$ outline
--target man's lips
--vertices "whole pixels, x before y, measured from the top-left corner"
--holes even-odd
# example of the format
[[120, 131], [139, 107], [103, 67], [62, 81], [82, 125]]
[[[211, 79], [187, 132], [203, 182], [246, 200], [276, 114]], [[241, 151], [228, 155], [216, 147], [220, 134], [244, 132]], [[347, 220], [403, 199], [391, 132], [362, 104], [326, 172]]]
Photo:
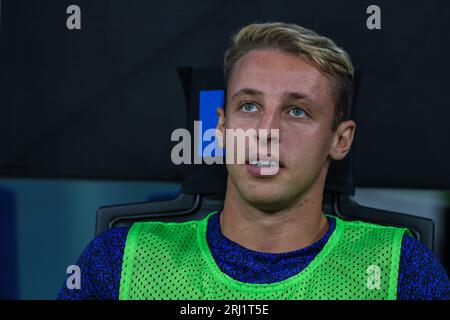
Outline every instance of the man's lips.
[[284, 166], [284, 164], [277, 158], [273, 156], [269, 156], [265, 155], [267, 156], [261, 157], [256, 156], [252, 157], [246, 158], [245, 164], [252, 165], [254, 164], [250, 164], [250, 158], [253, 162], [256, 161], [261, 161], [265, 162], [269, 161], [278, 165], [278, 167], [283, 168]]
[[[269, 155], [265, 155], [261, 157], [257, 156], [250, 157], [246, 159], [245, 165], [248, 172], [252, 175], [256, 177], [266, 177], [266, 178], [275, 176], [279, 174], [284, 169], [284, 165], [279, 160], [279, 158]], [[254, 161], [260, 161], [267, 165], [259, 165]]]
[[248, 172], [252, 175], [256, 177], [264, 177], [269, 178], [267, 177], [272, 177], [280, 173], [280, 172], [285, 169], [283, 167], [275, 166], [266, 166], [254, 165], [247, 163], [245, 165]]

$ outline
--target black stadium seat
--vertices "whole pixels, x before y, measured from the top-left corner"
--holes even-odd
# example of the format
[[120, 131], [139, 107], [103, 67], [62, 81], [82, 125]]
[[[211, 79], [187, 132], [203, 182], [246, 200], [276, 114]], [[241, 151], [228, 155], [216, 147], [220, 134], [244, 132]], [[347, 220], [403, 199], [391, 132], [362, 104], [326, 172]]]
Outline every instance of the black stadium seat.
[[[97, 212], [96, 235], [110, 228], [128, 225], [138, 221], [175, 221], [179, 222], [203, 218], [210, 212], [221, 209], [223, 205], [227, 173], [224, 165], [187, 165], [181, 192], [175, 199], [166, 201], [148, 202], [107, 206], [100, 207]], [[324, 213], [335, 215], [347, 220], [359, 220], [384, 225], [409, 228], [413, 235], [433, 250], [434, 234], [434, 223], [431, 219], [361, 206], [352, 199], [355, 191], [352, 174], [353, 148], [344, 160], [332, 162], [326, 183], [323, 204]], [[199, 120], [199, 92], [203, 90], [224, 90], [222, 71], [220, 67], [184, 67], [178, 69], [182, 81], [188, 109], [188, 119], [187, 128], [193, 133], [193, 120]], [[355, 103], [354, 102], [352, 112], [354, 115]]]

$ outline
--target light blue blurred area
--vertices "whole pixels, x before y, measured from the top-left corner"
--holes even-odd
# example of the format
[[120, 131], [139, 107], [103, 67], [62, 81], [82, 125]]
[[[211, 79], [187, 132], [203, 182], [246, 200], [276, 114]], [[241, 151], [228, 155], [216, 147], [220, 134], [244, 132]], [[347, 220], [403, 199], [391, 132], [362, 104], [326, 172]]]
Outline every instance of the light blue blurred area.
[[66, 276], [66, 269], [68, 265], [74, 264], [83, 250], [93, 238], [95, 234], [96, 211], [100, 206], [151, 200], [162, 200], [175, 197], [180, 192], [181, 186], [176, 183], [146, 182], [89, 181], [67, 180], [12, 179], [0, 179], [0, 187], [14, 192], [16, 203], [15, 207], [17, 247], [18, 281], [18, 299], [54, 299], [63, 283]]

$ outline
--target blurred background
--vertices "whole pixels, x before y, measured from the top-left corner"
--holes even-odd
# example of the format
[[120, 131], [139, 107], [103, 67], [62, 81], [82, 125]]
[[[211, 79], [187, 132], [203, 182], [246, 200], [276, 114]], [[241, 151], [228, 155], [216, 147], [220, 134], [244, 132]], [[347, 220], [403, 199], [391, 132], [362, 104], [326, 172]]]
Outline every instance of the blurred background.
[[[356, 106], [357, 134], [355, 144], [354, 178], [357, 185], [355, 199], [362, 205], [431, 218], [436, 222], [435, 252], [449, 273], [450, 161], [450, 97], [447, 93], [449, 68], [450, 3], [443, 1], [376, 1], [248, 1], [167, 1], [163, 2], [100, 0], [93, 1], [39, 0], [0, 0], [0, 299], [54, 299], [65, 278], [67, 266], [73, 264], [95, 234], [96, 209], [105, 205], [175, 198], [180, 191], [184, 168], [170, 163], [170, 151], [175, 144], [169, 140], [173, 129], [187, 126], [185, 97], [177, 71], [178, 66], [220, 66], [232, 34], [244, 25], [255, 22], [281, 21], [299, 24], [331, 38], [348, 52], [361, 73]], [[380, 8], [381, 29], [368, 29], [366, 9], [374, 3]], [[67, 22], [73, 13], [66, 13], [69, 5], [77, 5], [80, 10], [80, 29], [68, 29]]]

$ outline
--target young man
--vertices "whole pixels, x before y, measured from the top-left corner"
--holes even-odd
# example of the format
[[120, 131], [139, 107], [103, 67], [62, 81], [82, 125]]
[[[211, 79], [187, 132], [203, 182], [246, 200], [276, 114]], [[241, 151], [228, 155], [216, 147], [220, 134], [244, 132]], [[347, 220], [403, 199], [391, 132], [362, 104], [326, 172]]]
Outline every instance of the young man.
[[359, 222], [346, 222], [322, 213], [322, 200], [326, 176], [330, 161], [343, 159], [351, 147], [356, 124], [347, 118], [352, 92], [353, 68], [348, 55], [331, 40], [297, 25], [280, 23], [247, 25], [237, 33], [225, 57], [226, 108], [217, 110], [219, 117], [218, 128], [223, 137], [228, 129], [256, 129], [257, 135], [253, 137], [258, 142], [260, 129], [278, 129], [278, 135], [268, 133], [267, 145], [278, 144], [277, 172], [268, 176], [261, 173], [268, 163], [260, 159], [242, 164], [227, 164], [229, 176], [223, 211], [210, 213], [204, 220], [184, 223], [136, 223], [130, 228], [111, 229], [94, 239], [78, 261], [82, 273], [81, 290], [70, 290], [64, 286], [59, 295], [61, 299], [320, 299], [450, 299], [450, 284], [445, 271], [430, 250], [402, 229]]

